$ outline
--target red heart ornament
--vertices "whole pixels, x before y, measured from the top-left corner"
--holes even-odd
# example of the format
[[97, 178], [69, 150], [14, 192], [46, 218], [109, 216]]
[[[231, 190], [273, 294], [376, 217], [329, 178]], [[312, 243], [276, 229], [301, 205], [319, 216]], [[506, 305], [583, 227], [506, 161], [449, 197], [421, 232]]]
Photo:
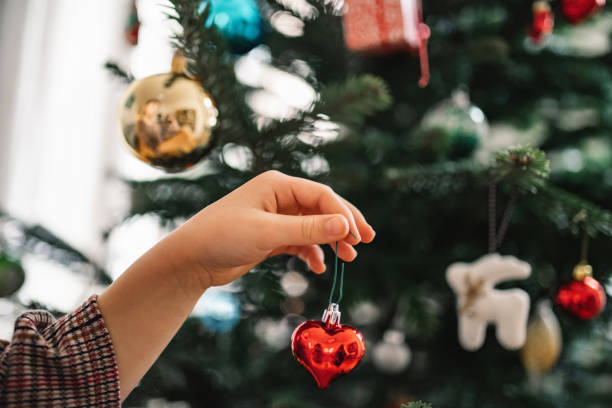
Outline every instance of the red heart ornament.
[[562, 0], [561, 8], [564, 15], [569, 22], [573, 24], [577, 24], [596, 12], [605, 5], [605, 0]]
[[352, 326], [336, 323], [309, 320], [297, 327], [292, 336], [292, 350], [295, 357], [313, 376], [319, 388], [327, 388], [332, 381], [343, 375], [348, 373], [356, 367], [365, 354], [365, 346], [362, 334]]
[[606, 302], [606, 295], [600, 283], [594, 278], [587, 276], [582, 281], [574, 280], [560, 287], [557, 293], [556, 300], [562, 307], [581, 319], [586, 320], [593, 318], [601, 312], [605, 306]]

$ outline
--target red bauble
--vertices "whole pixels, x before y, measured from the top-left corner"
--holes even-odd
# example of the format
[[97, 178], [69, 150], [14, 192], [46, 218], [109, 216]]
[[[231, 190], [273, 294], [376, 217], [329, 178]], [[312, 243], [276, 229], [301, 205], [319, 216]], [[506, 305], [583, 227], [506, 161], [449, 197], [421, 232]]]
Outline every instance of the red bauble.
[[136, 45], [139, 43], [138, 42], [140, 23], [136, 22], [136, 23], [126, 30], [125, 33], [126, 41], [131, 45]]
[[573, 24], [577, 24], [596, 12], [605, 5], [605, 0], [562, 0], [561, 8], [564, 15], [569, 22]]
[[599, 282], [590, 276], [586, 276], [582, 281], [574, 280], [560, 287], [556, 297], [556, 302], [570, 312], [581, 319], [586, 320], [593, 318], [597, 315], [604, 309], [606, 302], [606, 296], [603, 288]]
[[292, 350], [295, 357], [313, 376], [319, 388], [327, 388], [331, 382], [355, 368], [365, 354], [365, 346], [362, 334], [353, 327], [342, 324], [310, 320], [297, 327], [292, 336]]
[[529, 35], [533, 42], [537, 44], [541, 43], [544, 36], [548, 35], [552, 32], [554, 24], [554, 16], [548, 3], [544, 1], [536, 1], [533, 6], [533, 20]]

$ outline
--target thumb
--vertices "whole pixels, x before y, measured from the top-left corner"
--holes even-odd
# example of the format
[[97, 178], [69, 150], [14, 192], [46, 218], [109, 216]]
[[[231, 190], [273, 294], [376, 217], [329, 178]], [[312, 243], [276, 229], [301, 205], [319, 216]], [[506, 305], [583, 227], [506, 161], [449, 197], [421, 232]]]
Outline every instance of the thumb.
[[272, 248], [288, 245], [300, 245], [323, 244], [338, 241], [343, 239], [349, 234], [349, 226], [348, 221], [343, 215], [339, 214], [296, 216], [283, 215], [273, 214], [274, 224], [270, 238]]

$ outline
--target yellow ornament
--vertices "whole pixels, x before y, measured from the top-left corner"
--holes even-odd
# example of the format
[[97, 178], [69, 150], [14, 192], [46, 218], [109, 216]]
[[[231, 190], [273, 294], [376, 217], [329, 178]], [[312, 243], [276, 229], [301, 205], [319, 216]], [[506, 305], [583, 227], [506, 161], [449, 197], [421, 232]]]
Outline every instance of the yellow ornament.
[[537, 304], [535, 315], [529, 324], [527, 330], [526, 342], [520, 352], [521, 361], [527, 372], [533, 376], [538, 377], [551, 370], [557, 361], [561, 352], [562, 346], [562, 338], [560, 325], [551, 307], [549, 300], [542, 300]]
[[203, 158], [211, 149], [212, 131], [217, 122], [218, 112], [213, 100], [197, 81], [187, 76], [184, 72], [186, 61], [182, 54], [177, 51], [172, 62], [172, 72], [150, 76], [133, 82], [126, 91], [120, 106], [120, 123], [124, 139], [136, 157], [149, 164], [169, 172], [179, 172], [191, 167]]

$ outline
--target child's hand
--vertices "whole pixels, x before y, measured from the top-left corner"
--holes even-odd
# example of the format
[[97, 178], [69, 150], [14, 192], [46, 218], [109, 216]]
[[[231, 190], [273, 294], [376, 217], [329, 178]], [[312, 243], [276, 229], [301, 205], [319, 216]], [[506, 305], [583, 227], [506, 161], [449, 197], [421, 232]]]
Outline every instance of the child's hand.
[[226, 196], [202, 210], [168, 238], [180, 240], [184, 246], [184, 255], [188, 260], [188, 270], [197, 274], [203, 288], [229, 283], [244, 274], [254, 266], [269, 257], [281, 254], [298, 255], [317, 274], [325, 271], [323, 252], [318, 244], [330, 243], [335, 250], [335, 242], [340, 241], [338, 247], [339, 257], [346, 261], [352, 261], [357, 254], [352, 245], [362, 242], [371, 242], [375, 233], [358, 210], [327, 186], [311, 181], [285, 175], [275, 171], [270, 171], [256, 177]]
[[321, 273], [325, 270], [322, 251], [318, 244], [339, 242], [339, 256], [346, 261], [354, 260], [356, 253], [352, 246], [360, 242], [370, 242], [376, 235], [357, 209], [326, 186], [310, 181], [273, 172], [267, 172], [253, 179], [228, 195], [204, 209], [138, 259], [97, 299], [112, 339], [118, 364], [122, 400], [126, 397], [153, 363], [184, 321], [206, 288], [231, 282], [268, 257], [284, 253], [300, 256], [314, 272]]

